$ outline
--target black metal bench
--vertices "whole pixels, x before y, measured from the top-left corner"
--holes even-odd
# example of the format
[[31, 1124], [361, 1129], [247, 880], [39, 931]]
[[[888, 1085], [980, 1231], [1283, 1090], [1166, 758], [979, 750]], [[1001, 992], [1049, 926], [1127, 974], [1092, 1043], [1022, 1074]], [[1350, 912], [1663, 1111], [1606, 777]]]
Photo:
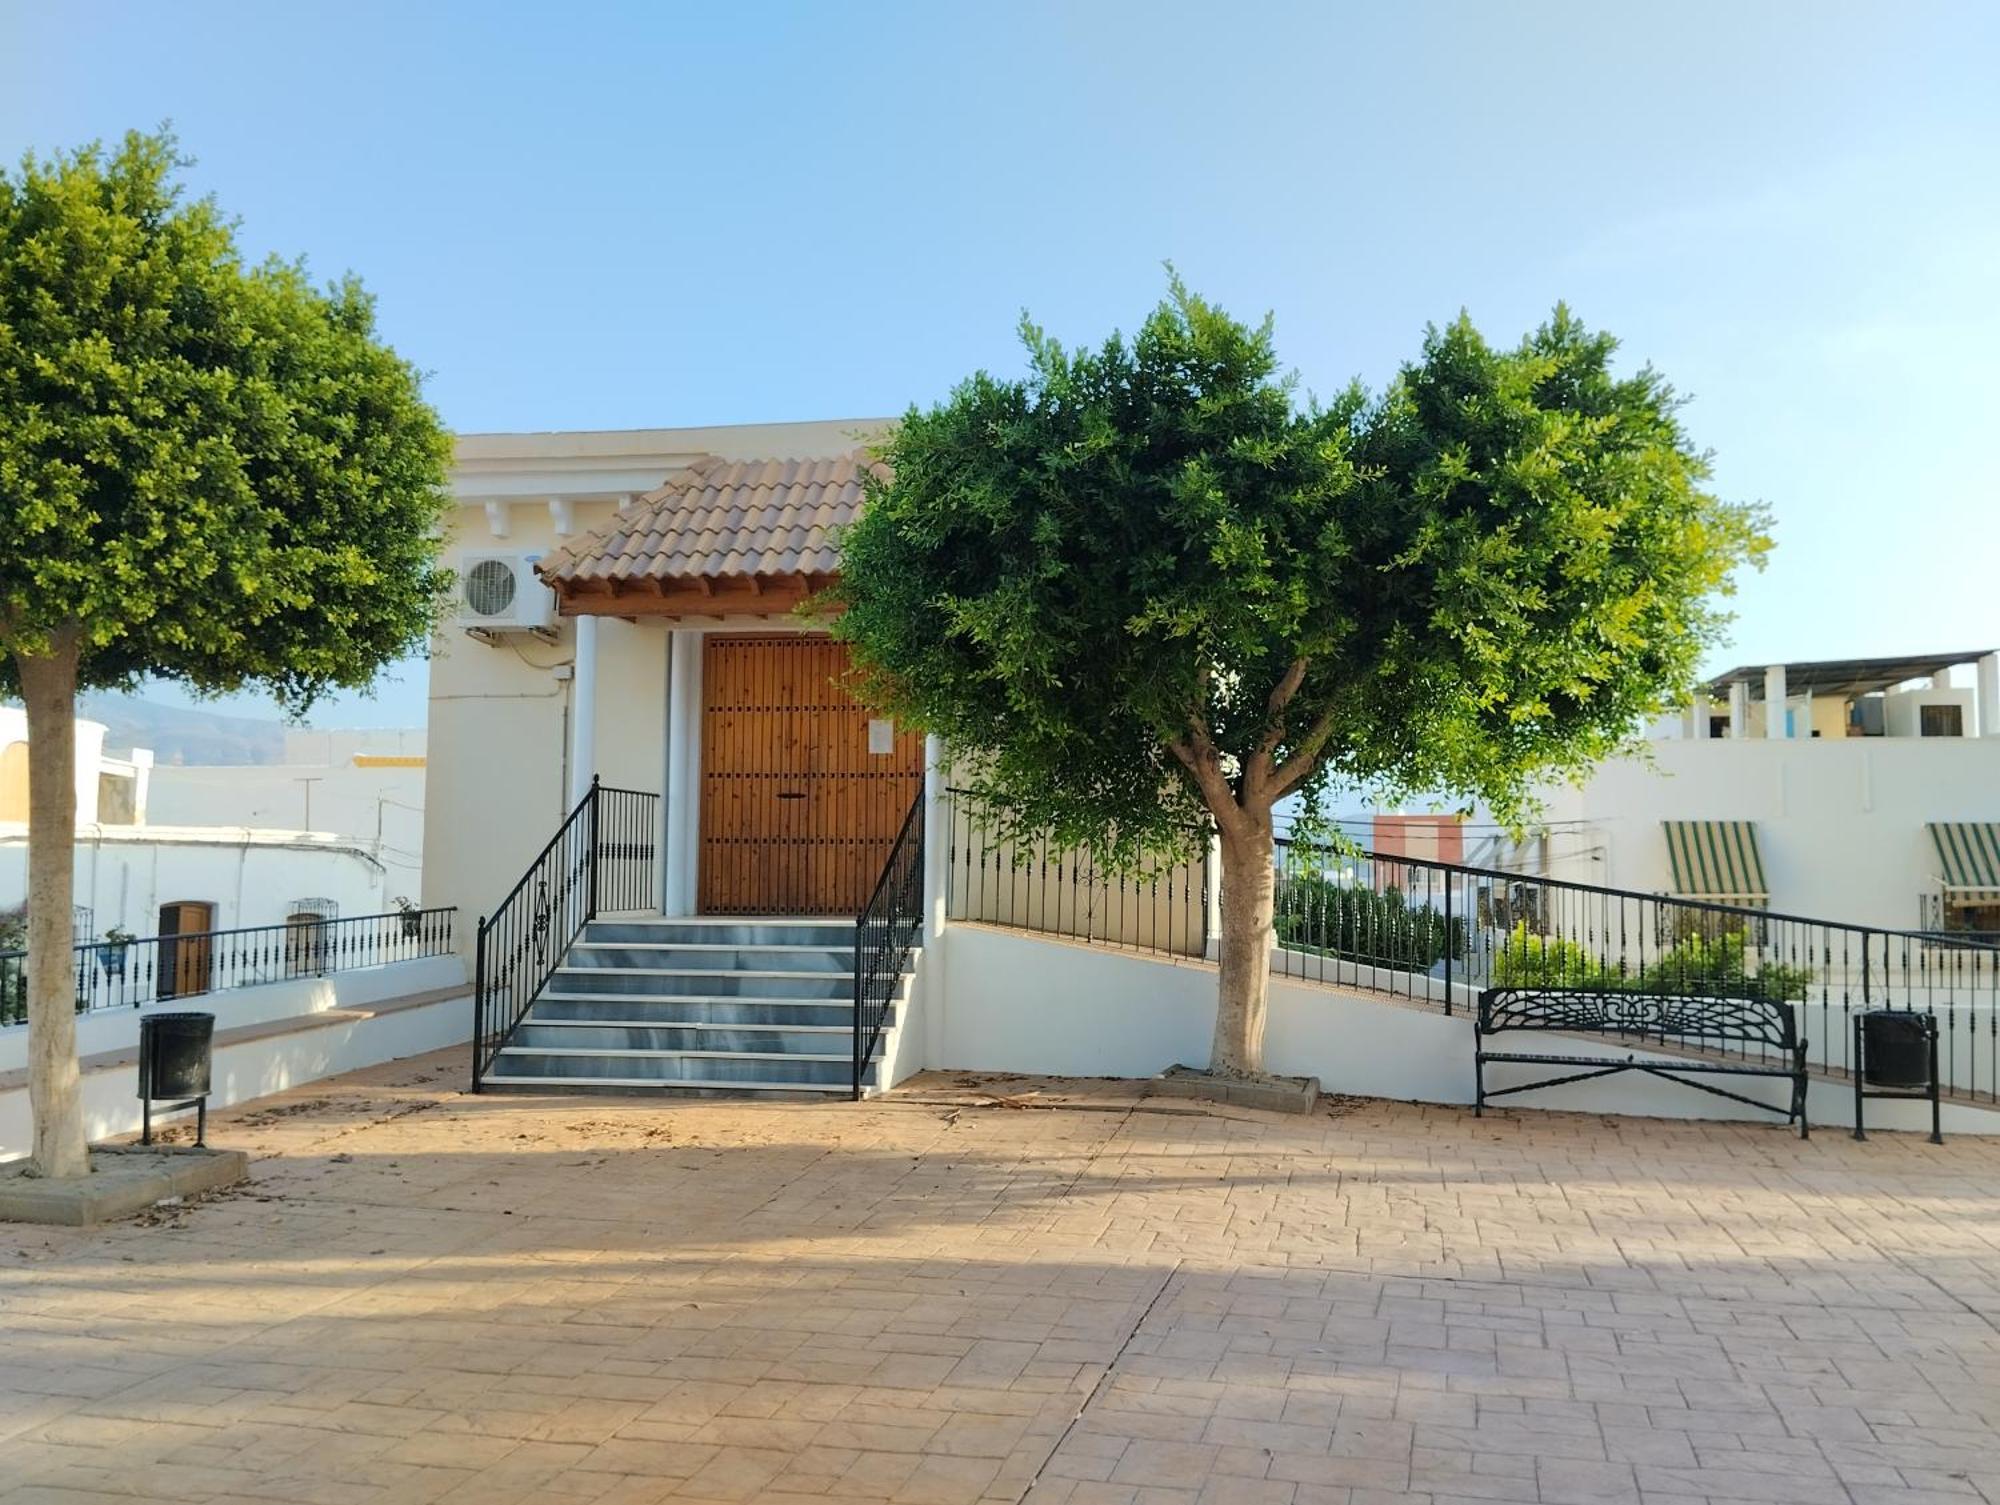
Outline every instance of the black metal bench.
[[[1655, 1076], [1796, 1120], [1802, 1138], [1808, 1137], [1806, 1044], [1799, 1034], [1795, 1004], [1757, 997], [1662, 996], [1614, 989], [1490, 988], [1480, 994], [1475, 1025], [1475, 1115], [1490, 1098], [1632, 1071]], [[1744, 1059], [1723, 1061], [1619, 1059], [1575, 1053], [1490, 1051], [1484, 1045], [1489, 1036], [1516, 1030], [1554, 1031], [1617, 1036], [1620, 1042], [1745, 1051]], [[1783, 1078], [1793, 1083], [1788, 1110], [1704, 1081], [1690, 1079], [1690, 1074]], [[1591, 1068], [1489, 1091], [1485, 1084], [1485, 1067], [1490, 1061]]]

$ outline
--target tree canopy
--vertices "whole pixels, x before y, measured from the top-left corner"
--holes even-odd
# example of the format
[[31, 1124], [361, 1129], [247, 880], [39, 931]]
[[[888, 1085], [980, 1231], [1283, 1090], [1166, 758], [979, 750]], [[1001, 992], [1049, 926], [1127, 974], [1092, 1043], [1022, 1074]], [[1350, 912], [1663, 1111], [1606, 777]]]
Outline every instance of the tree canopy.
[[184, 164], [170, 135], [130, 134], [113, 150], [92, 146], [0, 174], [0, 534], [0, 691], [19, 692], [18, 656], [44, 652], [59, 629], [77, 633], [83, 685], [121, 688], [148, 674], [219, 692], [259, 684], [297, 712], [331, 688], [366, 686], [383, 664], [424, 644], [446, 578], [437, 566], [450, 442], [409, 365], [375, 337], [373, 301], [352, 277], [320, 289], [297, 262], [243, 263], [232, 226], [209, 199], [187, 201], [175, 177]]
[[244, 263], [231, 225], [207, 199], [186, 202], [175, 175], [184, 166], [171, 136], [132, 134], [111, 152], [95, 145], [0, 174], [0, 611], [0, 693], [20, 693], [29, 719], [28, 1010], [35, 1167], [62, 1178], [89, 1171], [76, 1056], [71, 948], [75, 698], [78, 687], [123, 688], [150, 674], [214, 693], [261, 685], [296, 713], [333, 687], [365, 687], [384, 664], [423, 645], [449, 579], [439, 566], [450, 438], [422, 396], [418, 374], [375, 336], [373, 302], [352, 277], [319, 289], [299, 262]]
[[1246, 327], [1175, 281], [1134, 337], [1071, 352], [1024, 319], [1025, 376], [972, 375], [938, 406], [910, 411], [884, 445], [865, 511], [844, 537], [836, 632], [852, 644], [871, 699], [951, 743], [978, 789], [1015, 823], [1120, 859], [1174, 844], [1192, 816], [1267, 803], [1330, 778], [1384, 792], [1483, 800], [1505, 816], [1525, 810], [1537, 780], [1583, 768], [1630, 736], [1636, 720], [1685, 688], [1725, 619], [1715, 605], [1736, 566], [1766, 549], [1759, 508], [1724, 503], [1704, 489], [1709, 464], [1682, 431], [1675, 393], [1655, 371], [1613, 372], [1614, 341], [1558, 307], [1549, 321], [1509, 350], [1491, 346], [1464, 316], [1427, 332], [1420, 352], [1377, 397], [1355, 384], [1324, 404], [1300, 401], [1278, 370], [1271, 321]]

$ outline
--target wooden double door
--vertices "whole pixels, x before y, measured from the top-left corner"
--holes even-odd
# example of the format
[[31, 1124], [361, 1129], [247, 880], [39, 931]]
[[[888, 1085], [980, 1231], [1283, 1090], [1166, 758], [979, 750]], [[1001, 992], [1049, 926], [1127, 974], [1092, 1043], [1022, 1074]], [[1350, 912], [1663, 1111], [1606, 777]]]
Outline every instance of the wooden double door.
[[704, 642], [700, 824], [699, 905], [703, 913], [769, 914], [853, 914], [866, 902], [923, 781], [923, 737], [873, 718], [844, 688], [850, 665], [845, 645], [817, 635], [709, 635]]
[[214, 904], [203, 901], [180, 901], [162, 905], [158, 911], [159, 969], [155, 992], [160, 999], [198, 996], [211, 990], [213, 967]]

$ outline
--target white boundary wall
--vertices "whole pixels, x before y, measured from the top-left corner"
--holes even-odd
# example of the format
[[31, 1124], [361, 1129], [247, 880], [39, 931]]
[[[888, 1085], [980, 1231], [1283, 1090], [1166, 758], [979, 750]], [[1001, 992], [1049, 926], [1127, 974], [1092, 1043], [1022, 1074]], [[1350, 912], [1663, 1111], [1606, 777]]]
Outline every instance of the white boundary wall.
[[[210, 1107], [218, 1108], [286, 1090], [305, 1082], [464, 1042], [471, 1037], [471, 1008], [466, 993], [457, 992], [442, 1000], [377, 1014], [270, 1033], [215, 1047]], [[465, 986], [465, 971], [457, 956], [446, 956], [211, 994], [137, 1010], [117, 1010], [78, 1019], [81, 1054], [136, 1048], [139, 1018], [145, 1013], [190, 1010], [215, 1013], [218, 1031], [347, 1008], [356, 1009], [410, 995]], [[135, 1062], [87, 1072], [82, 1080], [87, 1134], [92, 1141], [137, 1130], [141, 1126]], [[33, 1134], [26, 1086], [0, 1090], [0, 1163], [27, 1155]], [[26, 1029], [11, 1029], [0, 1035], [0, 1070], [19, 1070], [25, 1063]]]
[[[922, 1012], [923, 1062], [929, 1068], [1083, 1076], [1149, 1077], [1175, 1064], [1203, 1067], [1209, 1059], [1217, 973], [1207, 964], [1156, 958], [995, 928], [953, 923], [928, 959], [927, 976], [911, 1012]], [[1267, 1065], [1274, 1073], [1317, 1076], [1325, 1092], [1469, 1106], [1474, 1096], [1472, 1019], [1466, 1011], [1447, 1018], [1435, 1005], [1411, 1004], [1273, 976], [1267, 1031]], [[1690, 1088], [1635, 1073], [1505, 1097], [1492, 1107], [1549, 1109], [1690, 1119], [1782, 1120]], [[1655, 1059], [1670, 1067], [1674, 1058], [1576, 1037], [1502, 1037], [1496, 1048]], [[1852, 1127], [1852, 1089], [1816, 1078], [1807, 1100], [1810, 1120], [1830, 1130]], [[1928, 1104], [1870, 1101], [1870, 1128], [1928, 1129]], [[2000, 1133], [2000, 1111], [1946, 1102], [1943, 1118], [1946, 1133]], [[1776, 1103], [1789, 1097], [1787, 1082], [1725, 1077], [1719, 1085]], [[1558, 1072], [1563, 1068], [1488, 1065], [1488, 1090]]]

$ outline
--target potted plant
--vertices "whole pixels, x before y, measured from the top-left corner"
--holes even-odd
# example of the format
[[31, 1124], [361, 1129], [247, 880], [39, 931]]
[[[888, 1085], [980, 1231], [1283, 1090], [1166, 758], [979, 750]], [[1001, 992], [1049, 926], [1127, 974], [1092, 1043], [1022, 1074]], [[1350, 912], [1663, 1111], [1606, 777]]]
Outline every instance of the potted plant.
[[401, 935], [407, 939], [415, 939], [420, 937], [423, 924], [423, 911], [417, 903], [406, 896], [395, 896], [391, 901], [401, 917]]
[[128, 946], [138, 938], [132, 933], [114, 925], [103, 933], [96, 948], [96, 955], [100, 967], [107, 978], [122, 978], [126, 972]]

